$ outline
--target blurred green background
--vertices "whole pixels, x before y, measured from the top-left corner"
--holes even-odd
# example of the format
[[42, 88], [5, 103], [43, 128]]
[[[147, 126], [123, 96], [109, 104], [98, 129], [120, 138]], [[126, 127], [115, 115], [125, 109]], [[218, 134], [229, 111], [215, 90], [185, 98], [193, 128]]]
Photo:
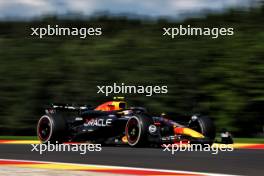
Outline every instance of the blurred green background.
[[[97, 93], [97, 85], [111, 85], [115, 82], [130, 85], [168, 85], [168, 94], [154, 95], [150, 98], [143, 95], [125, 95], [130, 105], [139, 106], [146, 106], [151, 111], [156, 113], [165, 112], [171, 112], [181, 115], [188, 115], [194, 113], [199, 113], [209, 115], [215, 120], [218, 130], [225, 127], [237, 136], [250, 136], [263, 135], [264, 123], [264, 6], [246, 11], [230, 10], [224, 14], [214, 15], [209, 15], [201, 19], [189, 19], [179, 23], [162, 19], [156, 21], [129, 19], [125, 17], [112, 17], [104, 16], [84, 19], [78, 18], [69, 20], [55, 17], [48, 17], [42, 20], [9, 22], [0, 22], [0, 135], [35, 135], [36, 123], [43, 111], [43, 106], [52, 102], [81, 103], [96, 105], [112, 98]], [[47, 37], [39, 39], [30, 35], [30, 27], [45, 27], [49, 24], [53, 25], [57, 24], [62, 27], [103, 27], [103, 36], [80, 39], [76, 37]], [[183, 36], [172, 39], [163, 36], [162, 28], [178, 26], [180, 24], [198, 27], [233, 27], [235, 32], [234, 36], [221, 36], [217, 40], [207, 36]]]

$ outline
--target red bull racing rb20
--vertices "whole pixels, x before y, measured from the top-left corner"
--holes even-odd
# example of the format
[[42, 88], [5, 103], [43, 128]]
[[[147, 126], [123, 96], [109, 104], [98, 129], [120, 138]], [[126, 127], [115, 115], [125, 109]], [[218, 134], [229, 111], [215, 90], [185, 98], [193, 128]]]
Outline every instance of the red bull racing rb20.
[[213, 122], [209, 117], [194, 115], [185, 118], [185, 120], [181, 120], [176, 117], [170, 118], [163, 114], [158, 116], [153, 116], [143, 107], [128, 107], [126, 101], [121, 98], [117, 98], [112, 101], [106, 102], [96, 107], [86, 106], [76, 106], [64, 104], [54, 104], [45, 108], [45, 114], [39, 119], [37, 127], [37, 134], [41, 142], [44, 143], [51, 142], [49, 143], [80, 142], [85, 142], [100, 143], [103, 145], [119, 145], [124, 144], [133, 147], [143, 147], [160, 146], [163, 144], [171, 144], [182, 141], [193, 143], [212, 144], [215, 137], [215, 127]]

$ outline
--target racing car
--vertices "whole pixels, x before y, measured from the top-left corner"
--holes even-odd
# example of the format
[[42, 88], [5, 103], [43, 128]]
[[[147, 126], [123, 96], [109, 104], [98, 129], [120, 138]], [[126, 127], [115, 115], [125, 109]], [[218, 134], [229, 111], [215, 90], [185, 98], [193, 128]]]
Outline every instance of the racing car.
[[84, 105], [53, 104], [45, 108], [45, 113], [39, 120], [37, 126], [37, 133], [38, 137], [42, 143], [88, 142], [104, 144], [105, 145], [118, 145], [123, 144], [135, 147], [158, 146], [165, 144], [171, 144], [182, 141], [188, 141], [192, 143], [212, 144], [216, 135], [214, 122], [208, 117], [204, 116], [192, 115], [184, 120], [178, 120], [182, 118], [175, 117], [171, 118], [164, 114], [156, 116], [147, 111], [145, 107], [128, 107], [126, 102], [122, 97], [118, 97], [113, 100], [106, 102], [95, 107]]

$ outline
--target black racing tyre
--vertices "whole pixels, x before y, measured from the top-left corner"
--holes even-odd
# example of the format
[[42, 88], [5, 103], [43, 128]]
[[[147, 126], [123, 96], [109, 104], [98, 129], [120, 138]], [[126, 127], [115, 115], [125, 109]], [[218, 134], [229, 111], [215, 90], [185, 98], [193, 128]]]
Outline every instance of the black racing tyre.
[[214, 123], [209, 117], [203, 116], [197, 116], [197, 118], [193, 120], [192, 121], [189, 125], [190, 128], [196, 131], [201, 133], [208, 139], [212, 141], [214, 141], [216, 134], [216, 129]]
[[39, 119], [37, 127], [37, 133], [38, 137], [42, 143], [48, 143], [46, 142], [54, 143], [58, 142], [59, 143], [65, 142], [66, 138], [65, 131], [66, 133], [66, 125], [65, 121], [61, 115], [56, 114], [54, 115], [44, 115]]
[[151, 117], [144, 114], [138, 114], [133, 116], [127, 121], [125, 129], [125, 134], [127, 138], [128, 144], [133, 147], [144, 147], [148, 145], [149, 145], [148, 136], [148, 134], [149, 126], [153, 124], [154, 123]]

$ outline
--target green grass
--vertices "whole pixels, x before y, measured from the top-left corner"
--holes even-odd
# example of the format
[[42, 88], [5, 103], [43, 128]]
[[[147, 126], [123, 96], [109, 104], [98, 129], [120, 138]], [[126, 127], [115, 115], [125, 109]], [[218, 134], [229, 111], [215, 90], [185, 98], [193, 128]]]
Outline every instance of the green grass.
[[[264, 138], [233, 138], [235, 144], [236, 143], [253, 143], [264, 144]], [[217, 141], [221, 141], [221, 139], [220, 138], [216, 138]]]
[[260, 144], [264, 143], [264, 138], [234, 138], [234, 142], [237, 143], [262, 143]]
[[0, 139], [3, 140], [38, 140], [38, 137], [36, 136], [0, 136]]

